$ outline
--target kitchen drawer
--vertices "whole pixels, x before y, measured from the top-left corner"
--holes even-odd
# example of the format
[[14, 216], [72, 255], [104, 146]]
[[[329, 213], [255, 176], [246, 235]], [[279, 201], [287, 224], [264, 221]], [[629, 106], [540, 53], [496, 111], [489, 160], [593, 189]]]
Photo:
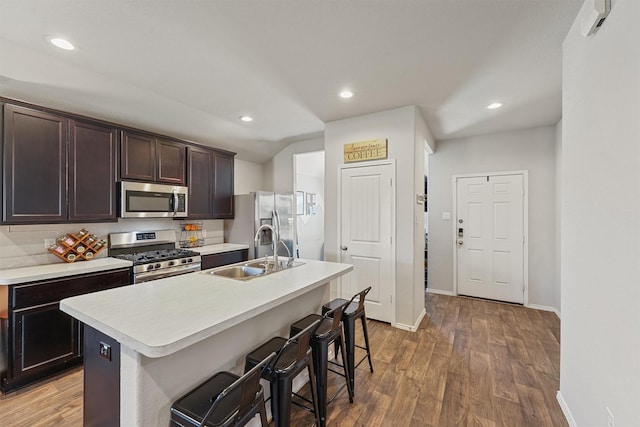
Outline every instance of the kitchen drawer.
[[129, 269], [120, 269], [109, 272], [102, 272], [36, 282], [28, 284], [14, 286], [11, 295], [11, 306], [15, 310], [33, 306], [56, 302], [69, 297], [125, 285], [130, 284], [130, 273]]

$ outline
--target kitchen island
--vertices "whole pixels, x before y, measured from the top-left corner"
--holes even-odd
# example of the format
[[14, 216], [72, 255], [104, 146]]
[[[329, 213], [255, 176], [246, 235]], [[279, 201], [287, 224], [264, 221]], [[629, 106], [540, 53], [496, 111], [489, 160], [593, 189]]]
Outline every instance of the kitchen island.
[[[203, 271], [66, 299], [60, 302], [60, 309], [88, 325], [85, 343], [85, 418], [88, 408], [100, 408], [112, 398], [120, 407], [99, 411], [103, 415], [117, 410], [121, 426], [169, 426], [169, 408], [174, 400], [220, 369], [241, 372], [246, 353], [274, 335], [286, 336], [291, 323], [310, 313], [319, 312], [320, 306], [329, 299], [329, 281], [352, 271], [352, 265], [308, 260], [300, 260], [303, 264], [293, 268], [244, 281], [215, 276]], [[107, 389], [115, 371], [120, 374], [115, 390], [111, 390], [111, 396], [101, 396], [89, 391]], [[107, 351], [101, 342], [109, 346], [108, 354], [98, 355]], [[100, 363], [109, 365], [104, 371]]]

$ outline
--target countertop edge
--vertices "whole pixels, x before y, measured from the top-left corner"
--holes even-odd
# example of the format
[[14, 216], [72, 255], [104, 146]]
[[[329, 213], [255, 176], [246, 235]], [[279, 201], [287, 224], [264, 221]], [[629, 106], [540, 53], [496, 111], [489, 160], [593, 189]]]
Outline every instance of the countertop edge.
[[51, 279], [61, 278], [78, 275], [113, 270], [121, 268], [130, 268], [133, 264], [132, 262], [109, 257], [95, 259], [90, 261], [80, 261], [76, 263], [49, 264], [43, 265], [21, 267], [9, 269], [0, 270], [0, 286], [6, 286]]
[[156, 358], [167, 356], [186, 348], [249, 319], [254, 317], [310, 291], [353, 270], [353, 265], [342, 264], [343, 268], [308, 283], [286, 294], [256, 306], [246, 312], [230, 317], [169, 343], [157, 345], [148, 345], [107, 324], [68, 305], [63, 299], [60, 303], [60, 310], [72, 316], [93, 328], [117, 340], [122, 344], [147, 357]]

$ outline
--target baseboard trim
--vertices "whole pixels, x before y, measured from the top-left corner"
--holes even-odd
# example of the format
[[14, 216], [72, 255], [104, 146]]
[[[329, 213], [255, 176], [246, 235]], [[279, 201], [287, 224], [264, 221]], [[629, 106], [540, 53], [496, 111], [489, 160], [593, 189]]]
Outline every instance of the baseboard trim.
[[393, 326], [399, 329], [408, 331], [412, 332], [416, 332], [423, 318], [424, 318], [426, 314], [426, 310], [427, 309], [423, 308], [414, 325], [409, 325], [400, 323], [396, 323], [391, 326]]
[[450, 296], [455, 296], [455, 294], [451, 291], [440, 290], [436, 289], [428, 288], [427, 287], [426, 292], [431, 293]]
[[561, 314], [559, 310], [558, 309], [554, 307], [541, 305], [534, 304], [530, 304], [526, 306], [526, 307], [539, 310], [552, 312], [556, 314], [558, 318], [561, 318]]
[[556, 396], [557, 400], [566, 419], [570, 427], [578, 427], [578, 426], [573, 417], [569, 408], [560, 391], [558, 391]]

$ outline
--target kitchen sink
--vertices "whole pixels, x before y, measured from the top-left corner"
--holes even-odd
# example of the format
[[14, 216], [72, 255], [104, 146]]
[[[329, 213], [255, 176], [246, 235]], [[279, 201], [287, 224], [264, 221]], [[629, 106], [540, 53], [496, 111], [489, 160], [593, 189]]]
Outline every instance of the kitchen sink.
[[207, 272], [209, 274], [213, 275], [226, 277], [238, 280], [248, 280], [252, 278], [266, 274], [266, 270], [263, 268], [259, 268], [241, 265], [236, 265], [222, 268]]
[[253, 260], [249, 262], [244, 262], [209, 270], [202, 272], [204, 274], [219, 276], [244, 281], [254, 278], [276, 273], [287, 269], [296, 267], [304, 264], [303, 262], [295, 261], [289, 265], [286, 258], [282, 260], [278, 260], [278, 270], [274, 271], [274, 264], [273, 260], [266, 262], [263, 260]]
[[[269, 273], [278, 272], [274, 271], [274, 261], [270, 260], [266, 262], [262, 259], [257, 259], [249, 262], [245, 262], [243, 265], [251, 267], [266, 269]], [[289, 266], [286, 258], [284, 259], [278, 259], [278, 271], [284, 270], [296, 267], [305, 263], [299, 261], [295, 261]]]

